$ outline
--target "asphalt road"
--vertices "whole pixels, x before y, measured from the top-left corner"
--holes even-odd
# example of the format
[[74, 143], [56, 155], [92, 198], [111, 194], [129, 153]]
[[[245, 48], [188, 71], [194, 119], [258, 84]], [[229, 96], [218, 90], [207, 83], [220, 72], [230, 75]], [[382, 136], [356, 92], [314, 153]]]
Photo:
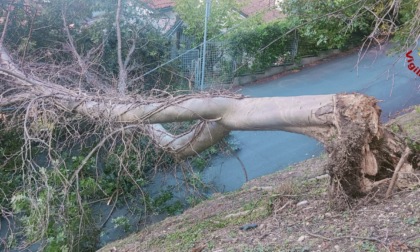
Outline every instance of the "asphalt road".
[[[373, 96], [380, 100], [380, 105], [383, 111], [381, 120], [385, 121], [396, 112], [415, 104], [420, 104], [420, 78], [408, 69], [404, 54], [395, 56], [387, 56], [384, 51], [371, 50], [364, 57], [362, 61], [358, 63], [359, 56], [357, 53], [332, 59], [313, 67], [304, 68], [299, 72], [282, 77], [278, 79], [245, 87], [240, 92], [245, 95], [256, 97], [287, 96], [309, 95], [358, 92]], [[291, 133], [276, 131], [263, 132], [259, 131], [237, 131], [232, 133], [234, 140], [241, 146], [237, 154], [244, 164], [248, 173], [249, 179], [272, 173], [282, 169], [292, 164], [320, 154], [323, 148], [320, 144], [306, 136]], [[245, 180], [239, 161], [234, 157], [219, 156], [214, 159], [210, 167], [206, 169], [203, 175], [206, 182], [213, 182], [219, 190], [230, 191], [240, 188]], [[416, 65], [420, 65], [420, 57], [414, 51]]]

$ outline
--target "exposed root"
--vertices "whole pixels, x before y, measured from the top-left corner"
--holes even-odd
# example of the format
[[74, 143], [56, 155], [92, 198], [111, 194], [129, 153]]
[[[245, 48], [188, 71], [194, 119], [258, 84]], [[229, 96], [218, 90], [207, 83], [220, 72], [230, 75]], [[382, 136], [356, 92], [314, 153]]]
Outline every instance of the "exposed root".
[[[380, 111], [376, 104], [376, 99], [363, 96], [357, 96], [352, 100], [346, 99], [346, 96], [340, 96], [337, 102], [338, 107], [336, 116], [338, 123], [340, 134], [327, 144], [327, 151], [329, 152], [330, 160], [327, 168], [332, 180], [332, 190], [334, 194], [341, 193], [351, 197], [364, 196], [365, 190], [364, 178], [366, 174], [373, 175], [378, 169], [376, 160], [368, 144], [379, 134], [379, 119]], [[341, 198], [337, 194], [335, 197]], [[340, 183], [339, 187], [336, 183]]]
[[[403, 138], [400, 137], [380, 125], [379, 119], [380, 115], [380, 110], [376, 104], [376, 99], [360, 95], [349, 99], [344, 96], [338, 96], [336, 116], [337, 122], [337, 135], [332, 138], [326, 145], [327, 152], [329, 153], [330, 159], [327, 169], [331, 177], [331, 181], [330, 196], [336, 204], [335, 205], [343, 206], [349, 203], [348, 197], [355, 198], [369, 194], [377, 185], [377, 182], [391, 177], [405, 149], [409, 149]], [[400, 166], [409, 165], [414, 159], [415, 155], [407, 154]]]
[[398, 178], [398, 174], [400, 170], [403, 166], [406, 161], [409, 154], [410, 154], [411, 150], [407, 147], [404, 152], [394, 171], [392, 178], [387, 191], [386, 194], [386, 198], [389, 198], [391, 194], [394, 187], [395, 183]]

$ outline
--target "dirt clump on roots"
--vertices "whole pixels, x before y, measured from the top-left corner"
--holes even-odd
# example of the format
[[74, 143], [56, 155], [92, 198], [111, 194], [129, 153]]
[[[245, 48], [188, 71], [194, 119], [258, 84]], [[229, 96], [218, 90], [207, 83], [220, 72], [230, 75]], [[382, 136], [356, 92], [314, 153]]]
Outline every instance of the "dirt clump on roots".
[[364, 175], [362, 167], [366, 159], [366, 153], [365, 149], [370, 149], [370, 144], [378, 133], [380, 110], [375, 99], [371, 97], [367, 98], [359, 96], [352, 100], [348, 100], [341, 98], [337, 101], [337, 106], [334, 110], [336, 111], [336, 123], [337, 133], [331, 137], [331, 140], [325, 143], [327, 153], [329, 154], [329, 162], [327, 166], [327, 171], [331, 177], [330, 196], [334, 198], [338, 203], [344, 200], [345, 202], [357, 197], [364, 196], [365, 189], [363, 183]]
[[[373, 251], [420, 251], [420, 172], [415, 169], [411, 176], [418, 179], [407, 183], [398, 183], [391, 198], [387, 199], [374, 192], [356, 199], [344, 208], [337, 208], [329, 198], [330, 177], [324, 171], [329, 167], [327, 154], [296, 164], [276, 173], [250, 181], [243, 186], [241, 190], [224, 194], [218, 194], [177, 216], [170, 217], [122, 240], [109, 244], [99, 251], [186, 251], [201, 252], [248, 251]], [[401, 126], [410, 138], [416, 139], [420, 134], [420, 112], [412, 111], [408, 119], [391, 121], [389, 127], [398, 129], [397, 125]], [[359, 146], [347, 146], [355, 149]]]
[[358, 130], [356, 130], [362, 128], [355, 123], [348, 123], [341, 134], [340, 139], [333, 141], [329, 148], [333, 149], [330, 160], [327, 166], [330, 175], [333, 175], [348, 196], [360, 196], [359, 180], [362, 175], [361, 175], [359, 167], [363, 159], [362, 153], [360, 152], [365, 142], [361, 140], [366, 138], [366, 132]]
[[[393, 177], [394, 172], [397, 168], [399, 162], [402, 161], [400, 167], [405, 167], [406, 171], [418, 168], [417, 160], [420, 152], [420, 142], [406, 134], [405, 131], [401, 125], [383, 126], [379, 121], [381, 110], [377, 105], [377, 101], [372, 97], [365, 97], [360, 95], [350, 99], [346, 99], [346, 96], [338, 96], [337, 107], [334, 108], [335, 114], [335, 124], [336, 131], [331, 135], [327, 135], [330, 139], [324, 142], [329, 158], [329, 163], [327, 166], [327, 171], [331, 177], [330, 196], [337, 203], [336, 206], [341, 207], [342, 205], [351, 204], [353, 200], [373, 193], [377, 193], [384, 190], [383, 183], [389, 183], [389, 178]], [[418, 108], [413, 110], [415, 116], [418, 112]], [[414, 115], [412, 120], [417, 120]]]

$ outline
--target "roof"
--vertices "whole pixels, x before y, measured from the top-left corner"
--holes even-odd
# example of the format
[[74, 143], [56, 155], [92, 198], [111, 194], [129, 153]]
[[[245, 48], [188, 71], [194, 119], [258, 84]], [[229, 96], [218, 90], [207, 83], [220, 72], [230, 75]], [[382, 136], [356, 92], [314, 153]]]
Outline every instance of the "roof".
[[284, 18], [285, 16], [277, 7], [277, 6], [276, 2], [280, 2], [277, 0], [237, 0], [245, 5], [239, 9], [246, 17], [251, 16], [259, 14], [262, 14], [262, 17], [263, 21], [268, 22]]
[[151, 8], [156, 9], [161, 9], [173, 7], [175, 6], [175, 1], [173, 0], [141, 0], [150, 6]]
[[[282, 0], [237, 0], [239, 3], [243, 3], [243, 7], [240, 8], [240, 12], [247, 17], [252, 16], [258, 14], [262, 14], [263, 21], [268, 22], [283, 18], [285, 17], [277, 7], [276, 2], [280, 2]], [[152, 9], [159, 9], [170, 8], [175, 6], [175, 0], [141, 0], [148, 4]]]

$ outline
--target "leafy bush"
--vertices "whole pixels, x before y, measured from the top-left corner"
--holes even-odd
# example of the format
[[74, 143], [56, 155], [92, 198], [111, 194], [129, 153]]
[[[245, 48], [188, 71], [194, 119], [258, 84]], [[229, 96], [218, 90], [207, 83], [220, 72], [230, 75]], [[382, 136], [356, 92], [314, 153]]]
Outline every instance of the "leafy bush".
[[235, 57], [242, 59], [239, 68], [239, 73], [245, 73], [249, 71], [254, 72], [262, 71], [273, 65], [281, 57], [287, 56], [291, 49], [294, 38], [294, 33], [290, 33], [290, 28], [288, 23], [281, 21], [267, 24], [257, 25], [247, 30], [243, 30], [230, 37], [230, 47]]

